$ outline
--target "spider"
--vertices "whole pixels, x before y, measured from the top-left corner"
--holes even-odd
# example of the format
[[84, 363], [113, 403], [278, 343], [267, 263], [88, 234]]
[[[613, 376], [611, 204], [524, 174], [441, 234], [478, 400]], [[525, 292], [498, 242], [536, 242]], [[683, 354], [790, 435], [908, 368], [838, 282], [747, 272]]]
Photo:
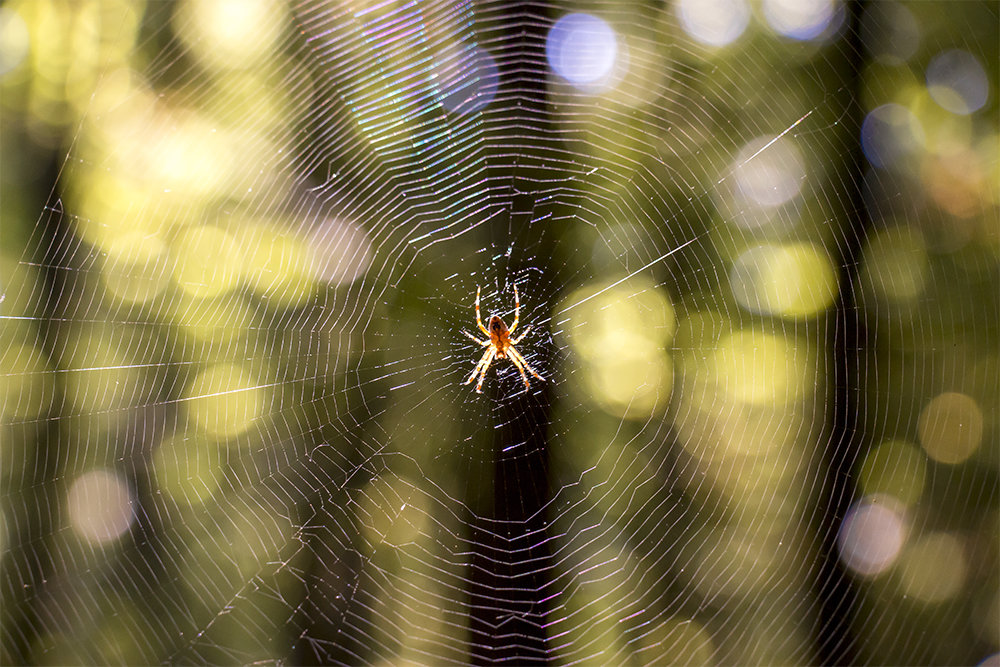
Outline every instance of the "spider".
[[465, 384], [469, 384], [479, 375], [476, 392], [480, 393], [488, 369], [494, 358], [508, 358], [517, 368], [524, 382], [526, 393], [531, 386], [525, 373], [525, 369], [539, 380], [544, 380], [525, 360], [514, 346], [521, 341], [531, 328], [529, 324], [517, 338], [510, 337], [519, 323], [519, 296], [516, 284], [514, 288], [515, 300], [515, 318], [512, 325], [509, 329], [498, 315], [490, 316], [489, 329], [483, 325], [480, 313], [480, 290], [477, 286], [477, 295], [475, 304], [477, 325], [481, 332], [487, 335], [487, 340], [480, 340], [472, 334], [463, 330], [463, 333], [480, 345], [488, 348], [483, 355]]

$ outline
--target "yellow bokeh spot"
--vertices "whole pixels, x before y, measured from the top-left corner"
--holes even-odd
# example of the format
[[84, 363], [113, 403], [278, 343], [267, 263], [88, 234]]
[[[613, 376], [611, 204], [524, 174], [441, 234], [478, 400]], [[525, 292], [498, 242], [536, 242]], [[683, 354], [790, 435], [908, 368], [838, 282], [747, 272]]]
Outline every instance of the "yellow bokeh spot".
[[304, 240], [291, 232], [261, 224], [248, 227], [241, 237], [247, 260], [246, 270], [251, 284], [258, 294], [279, 306], [290, 307], [301, 305], [310, 299], [316, 287], [312, 256]]
[[235, 287], [241, 276], [239, 251], [232, 237], [226, 231], [214, 226], [199, 226], [181, 230], [172, 244], [175, 257], [174, 276], [177, 283], [186, 293], [198, 298], [208, 298], [216, 296]]
[[861, 466], [860, 477], [861, 489], [864, 495], [877, 495], [890, 496], [905, 505], [912, 505], [922, 496], [926, 475], [926, 457], [915, 445], [904, 441], [886, 441], [867, 454]]
[[[234, 144], [238, 141], [228, 133], [218, 131], [214, 121], [204, 116], [186, 111], [172, 111], [155, 118], [152, 127], [152, 146], [146, 146], [140, 141], [131, 147], [132, 151], [152, 153], [156, 158], [148, 164], [150, 171], [149, 180], [159, 188], [167, 188], [163, 195], [168, 202], [174, 194], [177, 201], [200, 202], [224, 192], [229, 177], [235, 165]], [[133, 161], [148, 160], [147, 156], [139, 155], [134, 157]]]
[[[233, 163], [232, 136], [216, 130], [215, 124], [197, 114], [170, 106], [153, 95], [139, 78], [123, 68], [117, 68], [110, 73], [89, 104], [99, 110], [106, 104], [111, 108], [89, 117], [80, 140], [81, 164], [72, 164], [68, 167], [66, 194], [77, 232], [84, 239], [116, 257], [121, 254], [134, 258], [132, 245], [147, 245], [150, 239], [167, 240], [176, 226], [203, 221], [205, 205], [221, 194], [230, 177]], [[85, 164], [103, 164], [103, 169], [88, 169]]]
[[153, 459], [153, 466], [155, 478], [160, 489], [176, 501], [190, 505], [202, 504], [214, 495], [218, 487], [222, 471], [220, 450], [216, 444], [197, 437], [186, 437], [177, 435], [163, 441], [154, 454]]
[[806, 388], [804, 377], [806, 365], [801, 358], [804, 353], [799, 353], [781, 337], [749, 330], [741, 330], [722, 339], [713, 357], [713, 367], [718, 385], [735, 400], [754, 406], [779, 405], [798, 398]]
[[926, 286], [929, 269], [929, 260], [924, 242], [918, 231], [900, 227], [894, 227], [878, 233], [871, 238], [864, 249], [861, 274], [866, 282], [866, 288], [875, 295], [889, 301], [899, 303], [908, 303], [916, 300], [923, 292]]
[[623, 345], [616, 353], [594, 359], [586, 376], [587, 387], [601, 405], [614, 415], [637, 419], [648, 417], [658, 406], [662, 406], [671, 393], [673, 377], [673, 366], [670, 359], [646, 340], [638, 337], [619, 336], [608, 340], [610, 345], [616, 339]]
[[[871, 110], [888, 101], [900, 103], [904, 103], [917, 91], [921, 88], [923, 82], [919, 80], [910, 67], [904, 64], [882, 60], [874, 60], [865, 67], [863, 75], [862, 100], [862, 107], [867, 110]], [[894, 94], [887, 99], [887, 94], [890, 90]]]
[[261, 58], [272, 54], [276, 43], [281, 37], [287, 23], [287, 16], [283, 4], [275, 0], [185, 0], [179, 6], [175, 19], [178, 34], [192, 53], [205, 64], [215, 68], [238, 68], [249, 67]]
[[[121, 120], [117, 116], [124, 111], [134, 112], [137, 104], [133, 97], [139, 97], [143, 106], [150, 104], [150, 91], [141, 73], [122, 63], [121, 65], [107, 70], [89, 91], [91, 108], [94, 114], [93, 122], [98, 126], [109, 124], [109, 117]], [[98, 142], [107, 137], [99, 137]]]
[[359, 500], [361, 507], [360, 516], [364, 517], [363, 534], [365, 551], [370, 556], [386, 549], [391, 550], [404, 547], [420, 540], [421, 536], [426, 534], [429, 523], [427, 511], [422, 502], [423, 494], [417, 493], [411, 483], [404, 478], [388, 475], [371, 480], [362, 491]]
[[940, 106], [932, 97], [928, 89], [921, 87], [915, 89], [913, 98], [910, 104], [910, 109], [924, 130], [923, 139], [925, 148], [932, 153], [950, 150], [957, 146], [962, 147], [969, 146], [972, 138], [973, 129], [971, 116], [954, 114]]
[[101, 273], [102, 280], [107, 290], [119, 300], [132, 304], [139, 304], [148, 302], [163, 292], [169, 283], [169, 272], [167, 268], [167, 247], [158, 237], [131, 232], [111, 240]]
[[66, 396], [78, 412], [85, 414], [112, 413], [148, 400], [143, 371], [125, 356], [114, 341], [129, 341], [128, 336], [122, 338], [124, 332], [108, 327], [76, 327], [68, 330], [65, 339], [66, 352], [59, 364], [68, 371], [64, 374], [64, 388]]
[[255, 319], [243, 298], [236, 294], [230, 293], [217, 298], [207, 299], [192, 299], [181, 300], [176, 305], [174, 317], [185, 333], [201, 341], [216, 343], [228, 343], [246, 334], [249, 328], [254, 325]]
[[243, 368], [230, 364], [217, 364], [200, 373], [190, 384], [186, 394], [189, 413], [196, 424], [208, 434], [222, 438], [235, 436], [247, 430], [253, 421], [259, 417], [264, 405], [264, 391]]
[[825, 252], [808, 243], [798, 243], [781, 246], [768, 246], [759, 254], [759, 260], [751, 273], [753, 284], [742, 287], [755, 297], [757, 309], [768, 313], [791, 317], [806, 317], [815, 315], [831, 306], [837, 294], [837, 277], [831, 260]]
[[7, 7], [0, 7], [0, 76], [5, 75], [12, 70], [18, 68], [28, 55], [31, 43], [31, 36], [25, 21], [19, 12], [15, 9]]
[[921, 445], [931, 458], [941, 463], [956, 464], [963, 462], [973, 454], [980, 445], [983, 432], [983, 418], [981, 410], [975, 400], [965, 394], [953, 392], [947, 392], [936, 397], [928, 403], [921, 412], [918, 422], [918, 429]]
[[940, 602], [955, 596], [961, 589], [967, 576], [967, 565], [964, 550], [960, 541], [953, 534], [940, 532], [930, 534], [920, 539], [904, 553], [897, 567], [900, 588], [909, 597], [928, 603]]
[[147, 184], [137, 180], [132, 174], [102, 171], [81, 173], [77, 171], [70, 171], [67, 198], [77, 215], [72, 218], [76, 233], [83, 239], [116, 258], [123, 252], [129, 257], [135, 250], [132, 246], [137, 239], [163, 238], [172, 225], [162, 212], [166, 203], [166, 197]]
[[581, 290], [568, 297], [567, 304], [581, 303], [571, 311], [570, 342], [585, 366], [584, 377], [589, 396], [611, 414], [637, 419], [645, 418], [664, 405], [671, 393], [673, 382], [673, 363], [664, 348], [672, 339], [676, 329], [676, 320], [673, 308], [662, 291], [650, 282], [631, 281], [593, 296], [599, 287]]

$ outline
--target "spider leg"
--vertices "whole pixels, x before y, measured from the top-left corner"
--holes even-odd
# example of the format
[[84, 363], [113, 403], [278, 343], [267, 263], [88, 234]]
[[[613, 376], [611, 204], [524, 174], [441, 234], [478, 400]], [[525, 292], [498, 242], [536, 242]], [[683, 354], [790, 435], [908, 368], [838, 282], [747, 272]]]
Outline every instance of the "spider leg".
[[515, 318], [511, 327], [509, 328], [508, 333], [509, 334], [513, 333], [517, 326], [519, 321], [519, 297], [518, 290], [516, 284], [514, 285], [515, 301]]
[[536, 378], [544, 381], [545, 379], [531, 367], [519, 352], [511, 346], [508, 346], [506, 351], [507, 355], [513, 359], [516, 359], [522, 363], [527, 370]]
[[527, 392], [530, 388], [530, 384], [528, 380], [521, 360], [520, 361], [516, 355], [511, 353], [514, 351], [508, 348], [508, 356], [519, 372], [525, 385], [525, 391]]
[[510, 341], [509, 345], [514, 345], [518, 344], [531, 329], [531, 325], [528, 325], [522, 332], [519, 336], [511, 340]]
[[486, 351], [480, 359], [471, 375], [464, 384], [469, 384], [474, 381], [484, 364], [487, 364], [488, 360], [492, 357], [495, 351], [491, 348]]
[[487, 371], [494, 357], [495, 349], [491, 347], [486, 353], [479, 380], [477, 384], [476, 391], [477, 393], [481, 393], [481, 388]]
[[480, 310], [480, 289], [477, 285], [477, 295], [475, 305], [477, 324], [482, 333], [490, 337], [490, 332], [483, 324], [481, 319]]
[[462, 330], [462, 334], [463, 333], [478, 344], [485, 347], [491, 344], [491, 340], [486, 340], [484, 341], [480, 340], [472, 334], [466, 331]]

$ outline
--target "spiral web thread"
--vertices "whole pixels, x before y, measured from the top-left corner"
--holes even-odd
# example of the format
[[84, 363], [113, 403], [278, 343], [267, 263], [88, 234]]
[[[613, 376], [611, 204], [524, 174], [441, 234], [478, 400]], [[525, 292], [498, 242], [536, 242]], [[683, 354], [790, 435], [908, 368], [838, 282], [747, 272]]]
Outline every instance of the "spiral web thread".
[[[831, 6], [827, 24], [812, 37], [782, 35], [777, 2], [729, 14], [743, 29], [726, 45], [706, 44], [689, 3], [319, 2], [251, 2], [228, 24], [215, 2], [152, 3], [104, 23], [89, 85], [52, 126], [69, 138], [48, 201], [23, 236], [5, 230], [3, 300], [3, 662], [417, 662], [520, 661], [757, 664], [830, 662], [975, 662], [997, 652], [997, 329], [997, 201], [995, 9], [962, 2], [949, 31], [932, 29], [940, 5]], [[465, 382], [482, 352], [461, 331], [477, 334], [473, 303], [481, 287], [483, 313], [513, 321], [514, 285], [520, 290], [521, 352], [545, 379], [524, 387], [512, 363], [496, 359], [479, 394]], [[989, 103], [974, 113], [947, 111], [973, 94], [898, 83], [952, 48], [988, 67]], [[899, 59], [899, 15], [903, 11], [924, 31], [917, 52]], [[593, 46], [561, 72], [551, 40], [580, 38]], [[615, 38], [608, 70], [589, 80], [587, 67], [600, 68], [605, 27]]]

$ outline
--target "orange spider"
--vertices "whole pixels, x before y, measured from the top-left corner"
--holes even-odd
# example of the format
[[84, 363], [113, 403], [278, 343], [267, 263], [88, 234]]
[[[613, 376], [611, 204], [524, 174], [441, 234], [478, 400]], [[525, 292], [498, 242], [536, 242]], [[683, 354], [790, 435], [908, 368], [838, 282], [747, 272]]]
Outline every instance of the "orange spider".
[[480, 340], [474, 335], [463, 330], [463, 333], [480, 345], [488, 348], [478, 363], [473, 372], [465, 384], [470, 384], [479, 374], [479, 380], [476, 387], [476, 392], [481, 394], [481, 388], [487, 371], [494, 358], [508, 358], [517, 368], [524, 382], [526, 391], [530, 388], [530, 384], [525, 373], [525, 369], [540, 381], [545, 379], [529, 366], [523, 357], [514, 347], [530, 331], [531, 327], [526, 327], [519, 337], [512, 339], [511, 335], [519, 324], [519, 295], [515, 284], [514, 288], [515, 298], [515, 319], [509, 330], [502, 319], [496, 315], [491, 316], [488, 328], [483, 325], [480, 313], [480, 290], [477, 286], [477, 295], [475, 304], [477, 325], [482, 332], [489, 337], [485, 340]]

